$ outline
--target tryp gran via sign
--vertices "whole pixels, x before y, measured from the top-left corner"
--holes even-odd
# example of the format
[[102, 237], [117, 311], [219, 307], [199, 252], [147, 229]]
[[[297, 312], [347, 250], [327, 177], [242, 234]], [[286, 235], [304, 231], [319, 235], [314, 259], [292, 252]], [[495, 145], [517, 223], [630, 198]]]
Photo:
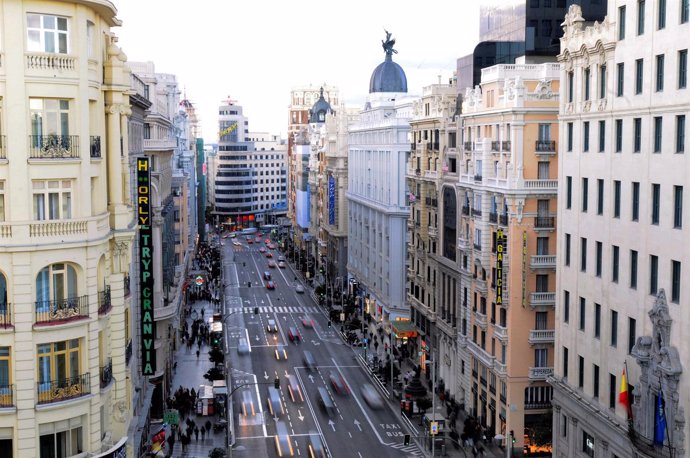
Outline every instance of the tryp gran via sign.
[[143, 375], [154, 375], [156, 370], [156, 356], [154, 342], [155, 338], [154, 315], [153, 245], [151, 219], [151, 204], [150, 199], [151, 191], [149, 158], [137, 158], [137, 214], [139, 229], [140, 313], [141, 341], [141, 362]]

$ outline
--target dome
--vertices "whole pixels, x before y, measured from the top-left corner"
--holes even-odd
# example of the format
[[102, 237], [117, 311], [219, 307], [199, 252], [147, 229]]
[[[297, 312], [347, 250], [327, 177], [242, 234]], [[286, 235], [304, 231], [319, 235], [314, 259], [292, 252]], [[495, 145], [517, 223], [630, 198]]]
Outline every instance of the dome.
[[392, 92], [407, 93], [407, 82], [405, 73], [400, 65], [394, 62], [391, 55], [387, 54], [384, 62], [378, 65], [371, 75], [369, 93], [386, 92]]
[[324, 99], [323, 94], [323, 86], [320, 89], [320, 97], [309, 112], [310, 116], [309, 123], [324, 123], [326, 114], [332, 112], [330, 104]]

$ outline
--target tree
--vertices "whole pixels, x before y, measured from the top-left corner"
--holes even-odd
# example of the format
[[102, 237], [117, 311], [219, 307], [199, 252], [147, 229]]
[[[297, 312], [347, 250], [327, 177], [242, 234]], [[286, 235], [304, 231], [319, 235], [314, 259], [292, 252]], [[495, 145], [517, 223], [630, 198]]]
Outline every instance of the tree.
[[204, 374], [204, 378], [212, 382], [212, 381], [217, 380], [222, 380], [226, 377], [225, 376], [224, 372], [221, 365], [221, 367], [214, 367], [210, 369]]
[[428, 409], [432, 407], [432, 400], [428, 398], [421, 398], [415, 401], [417, 406], [420, 411], [422, 416], [425, 414]]
[[225, 450], [219, 447], [217, 447], [209, 451], [208, 457], [211, 458], [226, 458], [227, 454], [226, 454]]
[[[384, 379], [388, 380], [390, 377], [391, 369], [391, 365], [390, 358], [386, 363], [383, 370], [384, 371], [382, 375], [383, 375]], [[400, 371], [396, 365], [394, 365], [393, 368], [393, 375], [395, 379], [400, 373]]]

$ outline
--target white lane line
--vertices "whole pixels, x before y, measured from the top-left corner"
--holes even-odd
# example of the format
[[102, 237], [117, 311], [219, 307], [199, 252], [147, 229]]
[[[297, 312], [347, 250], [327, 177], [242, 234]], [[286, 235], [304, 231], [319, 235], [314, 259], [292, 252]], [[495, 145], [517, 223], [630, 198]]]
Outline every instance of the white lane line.
[[[305, 400], [310, 411], [318, 432], [320, 436], [326, 450], [328, 456], [333, 456], [330, 451], [324, 434], [319, 421], [318, 421], [310, 399], [307, 394], [306, 388], [301, 378], [299, 371], [295, 370], [296, 377], [302, 389], [302, 392], [305, 393]], [[310, 434], [302, 434], [307, 436]]]
[[249, 353], [251, 353], [252, 349], [251, 341], [250, 341], [248, 333], [248, 329], [246, 328], [244, 328], [247, 342], [249, 349]]
[[[255, 374], [251, 374], [254, 380], [254, 385], [257, 398], [258, 408], [259, 406], [259, 412], [263, 419], [263, 405], [259, 391], [259, 387], [257, 383], [257, 379]], [[265, 423], [265, 421], [262, 421], [263, 438], [268, 437], [267, 429]]]

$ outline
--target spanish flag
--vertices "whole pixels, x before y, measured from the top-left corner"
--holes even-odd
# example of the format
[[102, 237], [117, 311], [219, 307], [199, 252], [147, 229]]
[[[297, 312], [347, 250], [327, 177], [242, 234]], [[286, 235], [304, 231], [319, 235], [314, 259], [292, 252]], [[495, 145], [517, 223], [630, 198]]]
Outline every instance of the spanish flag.
[[629, 419], [632, 418], [632, 414], [631, 409], [629, 395], [629, 388], [628, 384], [626, 371], [626, 367], [624, 366], [621, 378], [621, 382], [619, 396], [619, 401], [625, 408]]

